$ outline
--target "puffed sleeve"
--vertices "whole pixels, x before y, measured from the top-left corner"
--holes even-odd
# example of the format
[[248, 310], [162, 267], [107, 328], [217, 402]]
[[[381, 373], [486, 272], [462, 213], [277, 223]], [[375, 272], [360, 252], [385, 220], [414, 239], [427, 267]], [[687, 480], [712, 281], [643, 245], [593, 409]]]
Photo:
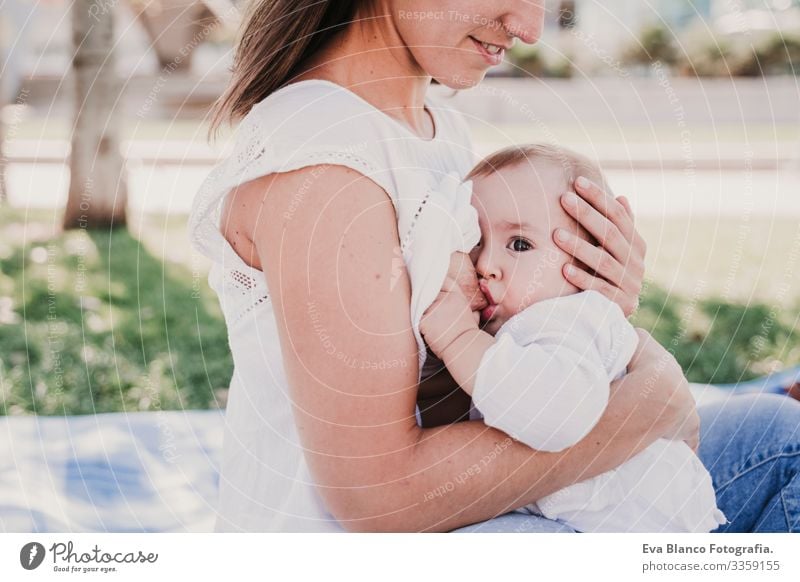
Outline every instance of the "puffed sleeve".
[[483, 415], [485, 423], [501, 430], [536, 450], [556, 452], [572, 446], [588, 434], [603, 414], [608, 402], [610, 382], [629, 361], [638, 342], [638, 337], [618, 307], [594, 291], [545, 301], [533, 305], [504, 323], [496, 335], [496, 341], [485, 353], [480, 362], [473, 393], [473, 402]]

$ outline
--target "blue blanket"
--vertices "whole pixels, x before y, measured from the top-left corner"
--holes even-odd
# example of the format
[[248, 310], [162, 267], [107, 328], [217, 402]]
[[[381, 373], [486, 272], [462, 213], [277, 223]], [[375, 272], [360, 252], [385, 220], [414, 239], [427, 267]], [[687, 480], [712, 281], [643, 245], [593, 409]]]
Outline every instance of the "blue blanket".
[[[224, 429], [224, 417], [221, 411], [162, 411], [59, 417], [0, 417], [0, 532], [211, 532], [214, 523], [219, 463]], [[784, 372], [744, 383], [723, 386], [693, 385], [692, 389], [699, 405], [737, 393], [756, 392], [782, 393], [785, 387], [800, 380], [800, 366]]]
[[221, 411], [161, 411], [60, 417], [0, 417], [0, 532], [160, 532], [211, 531], [213, 527], [218, 470], [225, 419]]

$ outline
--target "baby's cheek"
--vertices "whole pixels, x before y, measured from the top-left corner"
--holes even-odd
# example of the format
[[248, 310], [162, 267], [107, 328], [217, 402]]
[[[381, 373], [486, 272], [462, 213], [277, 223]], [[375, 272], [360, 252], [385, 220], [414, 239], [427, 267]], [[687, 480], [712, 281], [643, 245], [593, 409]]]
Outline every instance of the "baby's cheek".
[[523, 308], [537, 302], [574, 293], [578, 290], [564, 277], [564, 267], [570, 263], [570, 257], [564, 253], [553, 250], [542, 252], [529, 280], [527, 287], [522, 298]]

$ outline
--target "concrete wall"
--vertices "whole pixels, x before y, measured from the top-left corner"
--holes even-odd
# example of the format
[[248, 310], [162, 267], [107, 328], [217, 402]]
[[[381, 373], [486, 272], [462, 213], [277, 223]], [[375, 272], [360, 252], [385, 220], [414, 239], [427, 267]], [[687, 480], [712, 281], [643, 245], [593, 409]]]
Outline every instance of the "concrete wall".
[[478, 87], [460, 92], [453, 97], [455, 104], [469, 116], [500, 124], [544, 122], [548, 124], [584, 123], [645, 126], [678, 123], [681, 119], [690, 124], [737, 125], [750, 123], [771, 124], [800, 124], [800, 79], [794, 77], [703, 79], [671, 78], [659, 74], [651, 78], [604, 78], [561, 80], [515, 79], [488, 79]]

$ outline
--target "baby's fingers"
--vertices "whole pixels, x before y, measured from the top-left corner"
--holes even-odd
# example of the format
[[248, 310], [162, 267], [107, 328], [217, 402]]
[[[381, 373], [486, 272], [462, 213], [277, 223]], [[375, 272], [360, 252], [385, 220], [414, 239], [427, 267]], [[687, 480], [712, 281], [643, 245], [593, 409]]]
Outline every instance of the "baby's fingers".
[[451, 257], [448, 273], [441, 291], [456, 292], [460, 292], [468, 301], [472, 311], [483, 309], [488, 303], [480, 290], [478, 283], [477, 274], [468, 254], [461, 252], [454, 252]]

